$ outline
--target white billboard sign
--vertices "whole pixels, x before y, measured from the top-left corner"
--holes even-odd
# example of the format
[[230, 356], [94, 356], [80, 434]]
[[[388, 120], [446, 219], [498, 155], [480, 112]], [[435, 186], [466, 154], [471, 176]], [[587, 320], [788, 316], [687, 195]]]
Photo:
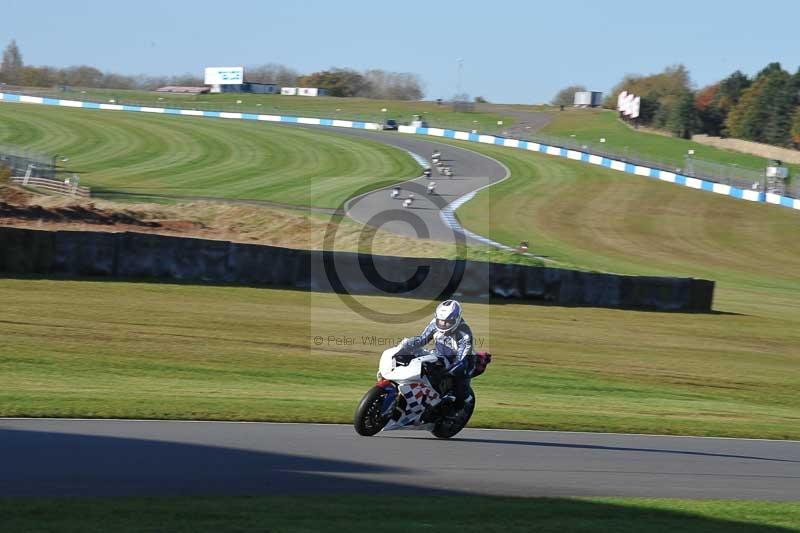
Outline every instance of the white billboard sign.
[[625, 91], [623, 91], [618, 94], [617, 108], [622, 114], [631, 118], [639, 118], [640, 112], [641, 98]]
[[221, 85], [244, 84], [244, 67], [207, 67], [205, 70], [205, 84], [210, 85]]
[[627, 91], [623, 91], [618, 94], [617, 105], [617, 110], [619, 111], [623, 111], [623, 108], [625, 100], [627, 96]]
[[637, 96], [633, 99], [630, 111], [630, 118], [638, 118], [640, 114], [640, 110], [641, 98]]
[[627, 116], [631, 116], [632, 109], [635, 96], [631, 93], [626, 93], [626, 96], [623, 102], [622, 106], [622, 110], [623, 114]]

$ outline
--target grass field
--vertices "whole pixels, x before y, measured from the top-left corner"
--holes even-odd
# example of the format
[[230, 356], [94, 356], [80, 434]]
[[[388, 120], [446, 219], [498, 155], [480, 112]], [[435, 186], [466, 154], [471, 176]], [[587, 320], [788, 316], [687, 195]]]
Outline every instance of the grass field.
[[[547, 256], [563, 264], [602, 271], [629, 274], [674, 275], [700, 277], [717, 280], [723, 296], [717, 309], [737, 311], [725, 302], [726, 291], [772, 291], [781, 302], [776, 311], [792, 301], [800, 290], [800, 242], [793, 236], [800, 221], [800, 213], [788, 209], [747, 202], [549, 156], [506, 148], [460, 144], [500, 160], [511, 169], [511, 178], [480, 193], [456, 212], [466, 227], [509, 245], [528, 239], [533, 253]], [[753, 304], [764, 303], [760, 297], [753, 297]]]
[[287, 126], [232, 120], [151, 115], [37, 106], [36, 105], [0, 103], [0, 144], [18, 146], [41, 153], [66, 155], [70, 161], [60, 164], [65, 172], [79, 172], [83, 185], [92, 186], [93, 193], [145, 195], [191, 195], [268, 200], [292, 204], [337, 207], [354, 191], [366, 185], [384, 186], [420, 174], [418, 164], [405, 152], [376, 142]]
[[[696, 159], [725, 164], [734, 164], [747, 169], [763, 169], [767, 161], [760, 157], [716, 148], [669, 136], [633, 130], [618, 120], [615, 112], [601, 109], [567, 109], [562, 112], [553, 106], [492, 104], [480, 106], [481, 111], [455, 112], [447, 105], [440, 106], [433, 102], [374, 100], [359, 98], [305, 98], [275, 95], [210, 94], [195, 96], [138, 91], [87, 89], [83, 93], [79, 90], [46, 93], [56, 98], [93, 100], [103, 102], [113, 99], [127, 103], [201, 109], [269, 113], [379, 121], [387, 117], [405, 121], [411, 120], [413, 114], [423, 114], [432, 126], [466, 130], [476, 129], [483, 133], [501, 134], [504, 129], [518, 121], [514, 114], [519, 111], [548, 113], [552, 120], [538, 134], [555, 137], [552, 142], [569, 141], [585, 143], [620, 153], [628, 153], [672, 167], [683, 167], [688, 150], [694, 149]], [[792, 174], [800, 173], [800, 165], [790, 165]], [[600, 145], [600, 138], [605, 138], [607, 143]], [[502, 127], [497, 124], [498, 120], [504, 121]]]
[[0, 509], [5, 527], [10, 531], [63, 532], [97, 532], [114, 531], [120, 533], [146, 531], [173, 532], [217, 532], [278, 531], [288, 533], [306, 533], [374, 530], [379, 522], [380, 531], [397, 532], [428, 530], [440, 532], [476, 533], [551, 532], [555, 533], [600, 531], [670, 533], [674, 531], [712, 533], [779, 533], [800, 530], [800, 506], [794, 503], [625, 499], [546, 499], [502, 498], [480, 496], [412, 497], [358, 496], [319, 496], [155, 498], [82, 500], [0, 500]]
[[[491, 146], [463, 144], [503, 161], [512, 170], [512, 178], [483, 192], [458, 213], [468, 227], [509, 245], [528, 239], [532, 251], [581, 268], [637, 274], [689, 275], [717, 280], [716, 314], [696, 315], [509, 305], [467, 305], [468, 319], [498, 357], [488, 373], [475, 383], [480, 403], [473, 425], [505, 427], [789, 438], [800, 438], [800, 379], [794, 371], [800, 358], [800, 308], [800, 245], [795, 238], [798, 213], [774, 207], [752, 204], [541, 155]], [[0, 280], [3, 332], [0, 342], [0, 415], [229, 419], [348, 422], [358, 398], [371, 384], [380, 347], [360, 337], [405, 336], [421, 328], [424, 320], [400, 326], [374, 323], [351, 313], [336, 296], [244, 288], [102, 282]], [[368, 298], [379, 309], [401, 309], [419, 306], [412, 300]], [[345, 346], [336, 343], [342, 336], [359, 341]], [[321, 347], [310, 342], [316, 335], [325, 339]], [[151, 119], [127, 115], [122, 120]]]
[[122, 90], [90, 89], [59, 92], [31, 89], [30, 94], [45, 94], [55, 98], [106, 102], [113, 99], [118, 103], [164, 107], [173, 107], [204, 110], [214, 110], [315, 117], [350, 119], [377, 122], [390, 118], [403, 122], [411, 121], [414, 114], [421, 114], [432, 125], [462, 129], [478, 129], [485, 131], [498, 129], [497, 121], [502, 120], [506, 126], [515, 122], [514, 117], [505, 112], [510, 106], [498, 106], [496, 111], [455, 112], [450, 105], [427, 101], [379, 100], [361, 98], [309, 97], [256, 94], [213, 94], [191, 95]]
[[[421, 330], [428, 316], [399, 325], [374, 322], [351, 312], [336, 295], [248, 288], [138, 283], [0, 279], [3, 335], [0, 339], [0, 416], [117, 417], [349, 422], [359, 397], [373, 384], [378, 355], [385, 348], [368, 337], [403, 337]], [[783, 438], [800, 438], [800, 378], [796, 372], [800, 334], [796, 316], [730, 315], [695, 315], [543, 306], [466, 304], [465, 313], [476, 335], [476, 345], [497, 355], [488, 372], [474, 382], [479, 404], [473, 426]], [[419, 300], [367, 297], [358, 299], [376, 309], [397, 312], [420, 308]]]
[[[602, 147], [620, 154], [628, 153], [677, 167], [684, 168], [688, 151], [694, 150], [694, 159], [739, 166], [743, 168], [761, 170], [767, 166], [767, 159], [749, 154], [719, 149], [687, 140], [659, 134], [634, 130], [618, 119], [615, 112], [602, 109], [568, 109], [563, 112], [552, 112], [553, 120], [542, 129], [541, 133], [569, 139], [573, 141]], [[800, 166], [791, 166], [792, 175], [800, 171]], [[599, 144], [601, 137], [606, 139], [604, 145]]]

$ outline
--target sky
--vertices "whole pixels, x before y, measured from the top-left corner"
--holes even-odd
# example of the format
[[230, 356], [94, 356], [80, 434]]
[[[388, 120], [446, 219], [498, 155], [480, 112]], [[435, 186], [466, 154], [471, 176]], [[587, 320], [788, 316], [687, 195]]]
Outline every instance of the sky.
[[205, 0], [137, 0], [133, 2], [28, 0], [0, 0], [4, 12], [0, 20], [0, 47], [16, 38], [26, 64], [62, 67], [83, 63], [116, 73], [161, 75], [190, 73], [202, 76], [204, 66], [232, 66], [282, 63], [306, 74], [331, 67], [372, 68], [419, 74], [428, 99], [453, 97], [458, 86], [458, 66], [461, 59], [463, 92], [495, 102], [535, 104], [549, 101], [560, 88], [577, 83], [605, 93], [626, 74], [650, 74], [679, 62], [687, 66], [697, 88], [721, 79], [737, 69], [752, 75], [772, 61], [780, 61], [786, 69], [794, 73], [800, 63], [800, 41], [795, 25], [800, 18], [800, 3], [796, 0], [764, 0], [749, 3], [714, 0], [677, 0], [654, 2], [619, 0], [591, 1], [449, 1], [275, 0], [226, 2]]

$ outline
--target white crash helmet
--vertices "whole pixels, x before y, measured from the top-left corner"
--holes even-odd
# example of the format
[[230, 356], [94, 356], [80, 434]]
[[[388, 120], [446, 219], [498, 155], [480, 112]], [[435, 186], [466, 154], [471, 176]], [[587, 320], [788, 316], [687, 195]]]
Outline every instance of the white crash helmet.
[[435, 325], [436, 329], [441, 333], [448, 333], [454, 330], [460, 325], [462, 312], [461, 304], [455, 300], [446, 300], [438, 305], [434, 313]]

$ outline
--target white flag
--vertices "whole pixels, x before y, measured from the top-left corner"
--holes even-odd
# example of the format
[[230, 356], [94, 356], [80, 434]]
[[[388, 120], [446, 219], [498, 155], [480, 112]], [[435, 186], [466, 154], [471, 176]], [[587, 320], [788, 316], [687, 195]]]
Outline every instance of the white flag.
[[640, 114], [640, 110], [641, 98], [637, 96], [633, 99], [632, 104], [630, 115], [631, 118], [638, 118]]
[[623, 111], [623, 108], [625, 100], [627, 96], [627, 91], [623, 91], [618, 94], [617, 110], [619, 111]]

